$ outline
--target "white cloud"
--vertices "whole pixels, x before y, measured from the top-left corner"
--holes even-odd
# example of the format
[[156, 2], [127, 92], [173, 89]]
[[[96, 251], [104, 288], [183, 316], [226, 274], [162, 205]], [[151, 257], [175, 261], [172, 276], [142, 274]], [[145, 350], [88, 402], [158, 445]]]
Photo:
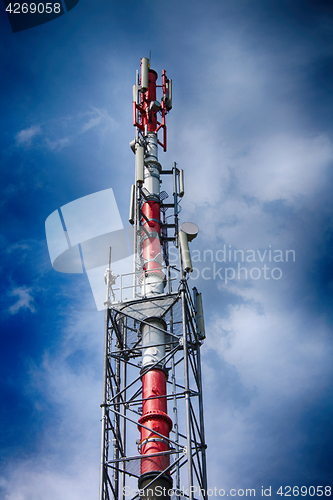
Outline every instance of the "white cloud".
[[89, 500], [98, 496], [100, 451], [101, 413], [103, 362], [102, 354], [104, 330], [104, 316], [82, 310], [73, 312], [67, 316], [60, 344], [56, 344], [57, 348], [45, 353], [42, 362], [37, 365], [33, 360], [25, 359], [28, 370], [23, 385], [26, 393], [34, 403], [34, 411], [36, 416], [40, 415], [41, 424], [33, 451], [20, 457], [16, 454], [12, 461], [9, 457], [0, 477], [0, 489], [3, 493], [3, 500]]
[[292, 202], [301, 196], [307, 196], [312, 194], [325, 184], [325, 171], [333, 158], [333, 145], [327, 136], [319, 136], [312, 138], [282, 134], [278, 134], [257, 142], [249, 153], [236, 160], [232, 165], [236, 174], [240, 193], [251, 196], [263, 201], [270, 201], [282, 199]]
[[24, 129], [17, 133], [16, 138], [17, 143], [20, 145], [24, 145], [28, 146], [30, 145], [33, 138], [38, 135], [41, 135], [42, 133], [41, 127], [39, 126], [32, 125], [32, 126], [26, 129]]
[[83, 134], [92, 129], [98, 130], [101, 140], [104, 140], [106, 135], [112, 131], [117, 127], [116, 121], [109, 115], [107, 109], [101, 109], [91, 106], [91, 111], [86, 111], [78, 113], [73, 117], [66, 116], [56, 120], [50, 119], [45, 125], [43, 131], [41, 127], [33, 125], [17, 133], [16, 137], [16, 141], [18, 145], [30, 146], [34, 137], [38, 135], [42, 137], [42, 143], [46, 145], [51, 151], [60, 150], [71, 145], [75, 141]]
[[89, 121], [82, 126], [82, 132], [86, 132], [88, 130], [101, 124], [102, 119], [101, 115], [99, 115], [97, 116], [92, 118], [91, 117]]
[[33, 291], [31, 287], [21, 286], [23, 287], [17, 287], [11, 290], [9, 293], [10, 296], [17, 297], [17, 301], [9, 307], [9, 312], [13, 315], [17, 313], [22, 309], [26, 309], [33, 313], [37, 312], [34, 303]]
[[[76, 460], [74, 464], [65, 471], [58, 471], [52, 470], [52, 464], [48, 463], [44, 460], [42, 465], [37, 465], [32, 459], [21, 463], [17, 461], [14, 469], [10, 474], [9, 478], [0, 480], [0, 486], [4, 491], [4, 495], [3, 500], [86, 500], [98, 497], [98, 484], [96, 467], [89, 463], [87, 457], [82, 456]], [[39, 458], [40, 457], [36, 457], [36, 462]]]
[[36, 456], [35, 460], [31, 459], [23, 462], [17, 460], [7, 479], [0, 477], [0, 487], [4, 492], [3, 500], [89, 500], [98, 496], [98, 469], [87, 456], [77, 457], [74, 463], [69, 467], [62, 471], [55, 470], [52, 461], [44, 458], [41, 464], [36, 463], [41, 459]]
[[[260, 484], [266, 476], [265, 469], [271, 470], [267, 464], [273, 460], [286, 481], [292, 471], [287, 457], [297, 453], [304, 444], [304, 430], [299, 423], [307, 409], [315, 406], [330, 385], [332, 376], [331, 357], [333, 348], [330, 330], [323, 318], [305, 314], [303, 309], [286, 307], [284, 297], [289, 295], [290, 283], [276, 283], [268, 288], [258, 281], [252, 288], [233, 287], [231, 291], [243, 298], [244, 304], [230, 305], [227, 317], [216, 313], [206, 326], [207, 337], [204, 348], [204, 375], [207, 436], [210, 457], [219, 457], [215, 460], [210, 459], [210, 479], [213, 484], [230, 487], [248, 487], [255, 483]], [[302, 472], [296, 460], [294, 474], [300, 476]], [[217, 354], [221, 361], [211, 359], [211, 353]]]
[[313, 392], [316, 388], [322, 375], [330, 366], [329, 359], [330, 355], [327, 350], [328, 329], [317, 321], [316, 335], [312, 335], [314, 324], [304, 325], [300, 312], [288, 313], [284, 310], [283, 316], [277, 311], [269, 310], [263, 314], [258, 314], [252, 304], [233, 306], [230, 310], [230, 316], [226, 318], [216, 318], [210, 328], [212, 332], [212, 337], [208, 339], [208, 345], [213, 346], [226, 361], [235, 366], [243, 382], [250, 386], [255, 385], [267, 396], [272, 390], [276, 396], [291, 397], [306, 393]]
[[[186, 205], [191, 211], [198, 207], [215, 207], [215, 213], [209, 214], [216, 220], [225, 218], [225, 201], [244, 204], [243, 196], [252, 197], [261, 202], [283, 199], [292, 204], [298, 203], [300, 197], [311, 196], [324, 186], [326, 181], [326, 171], [333, 159], [333, 143], [325, 133], [309, 131], [297, 98], [291, 99], [291, 94], [303, 92], [305, 67], [318, 57], [318, 52], [298, 44], [292, 44], [286, 53], [272, 51], [272, 47], [256, 44], [254, 49], [240, 27], [242, 23], [242, 18], [236, 29], [228, 27], [213, 42], [204, 25], [200, 27], [201, 35], [189, 38], [195, 49], [197, 64], [186, 69], [193, 73], [194, 82], [192, 88], [187, 86], [181, 89], [192, 105], [187, 106], [180, 102], [182, 110], [177, 121], [177, 131], [170, 141], [176, 148], [176, 155], [180, 168], [185, 167], [186, 183]], [[194, 74], [199, 65], [200, 77], [199, 82]]]
[[93, 128], [98, 127], [100, 128], [101, 137], [104, 138], [105, 134], [115, 129], [116, 127], [116, 123], [114, 119], [108, 114], [107, 110], [103, 109], [99, 109], [92, 106], [92, 111], [82, 114], [82, 117], [90, 116], [89, 120], [82, 125], [81, 132], [84, 133]]
[[[214, 207], [219, 210], [222, 204], [241, 203], [246, 216], [244, 197], [253, 198], [260, 202], [284, 200], [291, 204], [299, 204], [300, 199], [315, 194], [326, 184], [326, 175], [333, 158], [333, 143], [325, 134], [314, 137], [293, 133], [275, 134], [265, 137], [259, 136], [249, 142], [245, 139], [246, 148], [239, 144], [227, 145], [218, 136], [217, 132], [207, 127], [198, 126], [182, 134], [182, 149], [178, 151], [180, 167], [185, 167], [187, 204], [192, 209], [197, 206]], [[221, 213], [217, 219], [221, 221]]]
[[70, 145], [71, 141], [71, 137], [65, 137], [55, 140], [51, 140], [48, 138], [46, 138], [46, 142], [48, 146], [51, 150], [60, 150]]
[[5, 252], [6, 254], [10, 254], [17, 251], [20, 252], [25, 252], [23, 251], [28, 250], [31, 248], [31, 244], [29, 240], [26, 240], [21, 242], [15, 243], [6, 247]]

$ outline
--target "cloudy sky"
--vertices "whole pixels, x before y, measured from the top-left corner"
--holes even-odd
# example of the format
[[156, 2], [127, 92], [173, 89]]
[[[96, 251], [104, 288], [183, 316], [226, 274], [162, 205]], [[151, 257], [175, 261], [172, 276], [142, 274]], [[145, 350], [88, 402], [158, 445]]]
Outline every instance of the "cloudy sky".
[[333, 122], [333, 4], [327, 0], [197, 0], [143, 1], [82, 0], [69, 13], [41, 26], [13, 34], [3, 6], [0, 10], [1, 64], [1, 238], [1, 447], [0, 493], [3, 500], [90, 500], [98, 497], [102, 373], [103, 313], [97, 311], [86, 274], [61, 274], [52, 269], [45, 236], [45, 219], [58, 208], [79, 198], [112, 187], [122, 220], [126, 226], [130, 188], [134, 178], [134, 157], [128, 145], [135, 133], [132, 124], [132, 87], [141, 57], [152, 55], [152, 67], [160, 74], [165, 67], [174, 87], [173, 108], [168, 117], [168, 152], [159, 156], [166, 169], [175, 161], [185, 170], [186, 191], [182, 206], [181, 221], [192, 220], [201, 228], [198, 238], [192, 244], [194, 271], [191, 282], [203, 293], [207, 337], [203, 349], [204, 400], [207, 432], [209, 485], [213, 488], [256, 488], [257, 496], [271, 485], [273, 499], [279, 486], [333, 486], [332, 364], [333, 228], [332, 210]]

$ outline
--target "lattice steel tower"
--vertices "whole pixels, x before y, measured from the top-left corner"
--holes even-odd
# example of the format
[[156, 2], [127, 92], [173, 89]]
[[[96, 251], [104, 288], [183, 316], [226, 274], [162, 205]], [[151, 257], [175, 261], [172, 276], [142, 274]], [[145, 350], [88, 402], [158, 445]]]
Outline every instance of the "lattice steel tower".
[[[142, 58], [140, 73], [133, 88], [133, 115], [136, 134], [131, 146], [135, 154], [135, 182], [131, 191], [130, 222], [134, 228], [134, 272], [115, 277], [111, 268], [111, 248], [106, 276], [107, 290], [105, 326], [104, 379], [104, 394], [102, 406], [102, 428], [100, 500], [146, 498], [152, 500], [187, 497], [191, 499], [201, 496], [206, 499], [207, 483], [200, 349], [205, 337], [201, 294], [195, 288], [190, 292], [187, 281], [192, 268], [188, 243], [196, 236], [199, 228], [190, 222], [178, 227], [179, 203], [184, 193], [183, 171], [178, 169], [175, 162], [169, 170], [164, 170], [158, 159], [158, 146], [166, 152], [166, 116], [172, 107], [172, 83], [163, 69], [161, 85], [157, 85], [157, 73], [151, 69], [148, 58]], [[172, 203], [166, 203], [167, 193], [160, 190], [161, 178], [173, 185]], [[169, 244], [179, 249], [179, 265], [171, 265], [169, 259]], [[162, 95], [158, 101], [157, 92]]]

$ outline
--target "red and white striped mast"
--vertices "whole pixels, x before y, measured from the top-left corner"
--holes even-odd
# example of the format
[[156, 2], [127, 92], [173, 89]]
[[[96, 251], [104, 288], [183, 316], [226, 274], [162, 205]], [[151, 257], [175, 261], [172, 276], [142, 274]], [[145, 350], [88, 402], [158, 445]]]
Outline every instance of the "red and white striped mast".
[[[171, 108], [171, 81], [167, 79], [165, 69], [162, 73], [162, 98], [160, 102], [156, 99], [157, 73], [149, 67], [149, 60], [142, 57], [140, 84], [133, 88], [133, 112], [134, 124], [137, 129], [135, 146], [136, 162], [136, 182], [145, 194], [145, 200], [142, 206], [142, 217], [137, 217], [137, 229], [140, 241], [137, 250], [140, 255], [142, 251], [143, 271], [139, 279], [143, 296], [148, 297], [163, 293], [166, 283], [166, 277], [163, 271], [163, 262], [161, 238], [161, 217], [160, 178], [162, 167], [158, 160], [158, 148], [159, 144], [166, 152], [166, 129], [165, 116]], [[140, 444], [141, 454], [147, 456], [169, 450], [169, 433], [172, 428], [172, 421], [167, 412], [167, 372], [162, 362], [165, 356], [166, 332], [166, 322], [162, 319], [150, 316], [142, 326], [142, 396], [143, 400], [142, 415], [139, 420], [141, 437]], [[169, 455], [161, 455], [141, 461], [141, 475], [139, 481], [140, 490], [169, 466]], [[169, 489], [173, 486], [170, 474], [164, 474], [153, 484]], [[158, 133], [161, 128], [163, 132], [163, 142], [158, 141]], [[161, 117], [160, 123], [157, 117], [158, 112]]]
[[[102, 430], [100, 500], [134, 500], [140, 496], [150, 500], [169, 500], [172, 495], [181, 500], [181, 487], [187, 487], [189, 500], [195, 500], [195, 491], [206, 500], [207, 494], [206, 464], [201, 373], [200, 348], [205, 338], [201, 294], [194, 288], [191, 296], [187, 281], [192, 268], [188, 243], [196, 236], [198, 229], [193, 223], [183, 223], [179, 231], [178, 223], [179, 203], [184, 194], [183, 173], [174, 162], [171, 170], [164, 170], [158, 159], [159, 146], [165, 151], [167, 139], [166, 116], [172, 107], [172, 83], [163, 69], [161, 86], [157, 84], [158, 75], [150, 66], [148, 58], [142, 58], [140, 73], [133, 88], [133, 121], [137, 132], [130, 146], [135, 154], [135, 183], [132, 187], [129, 222], [134, 226], [134, 269], [132, 286], [124, 285], [129, 275], [114, 276], [111, 270], [111, 249], [106, 274], [107, 289], [104, 355], [104, 390], [102, 406]], [[173, 203], [166, 203], [167, 193], [160, 190], [161, 176], [171, 176], [173, 183]], [[179, 267], [170, 266], [168, 248], [169, 242], [179, 248]], [[137, 453], [133, 452], [133, 424], [141, 436], [137, 443]], [[137, 480], [138, 493], [134, 494], [128, 484], [133, 484], [133, 477]], [[131, 287], [133, 291], [133, 299], [124, 298]], [[172, 403], [172, 420], [168, 412], [168, 401]], [[173, 290], [172, 281], [177, 283], [177, 290]]]

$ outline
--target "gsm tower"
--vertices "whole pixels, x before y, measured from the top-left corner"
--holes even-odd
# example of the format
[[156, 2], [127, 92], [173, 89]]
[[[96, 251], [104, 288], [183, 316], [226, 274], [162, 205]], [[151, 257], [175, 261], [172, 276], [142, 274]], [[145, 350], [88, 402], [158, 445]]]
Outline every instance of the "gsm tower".
[[[102, 407], [102, 426], [100, 500], [133, 500], [141, 496], [150, 500], [207, 497], [206, 462], [200, 349], [205, 337], [201, 294], [194, 287], [191, 292], [187, 283], [192, 267], [188, 242], [196, 237], [199, 228], [193, 223], [184, 223], [179, 227], [179, 204], [184, 194], [184, 174], [174, 162], [171, 168], [164, 170], [158, 158], [159, 147], [166, 151], [167, 145], [166, 115], [172, 109], [172, 83], [163, 69], [161, 85], [157, 85], [158, 75], [151, 67], [148, 58], [142, 58], [140, 75], [137, 71], [136, 82], [133, 88], [133, 119], [136, 130], [135, 138], [130, 144], [135, 156], [135, 184], [132, 185], [129, 220], [134, 230], [134, 271], [116, 277], [112, 271], [112, 249], [109, 250], [109, 264], [105, 274], [107, 293], [105, 304], [104, 387]], [[175, 266], [170, 263], [169, 248], [172, 244], [179, 253], [179, 261]], [[172, 186], [172, 199], [167, 203], [168, 194], [160, 189], [162, 180]]]

